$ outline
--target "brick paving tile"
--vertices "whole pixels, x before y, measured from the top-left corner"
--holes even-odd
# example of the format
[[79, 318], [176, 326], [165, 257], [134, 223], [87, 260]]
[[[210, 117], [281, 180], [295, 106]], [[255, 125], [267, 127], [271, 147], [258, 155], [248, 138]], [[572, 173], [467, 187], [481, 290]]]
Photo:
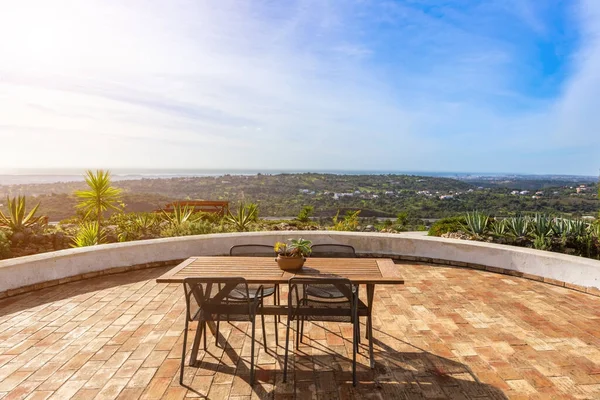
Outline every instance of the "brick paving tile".
[[[379, 286], [376, 291], [373, 323], [376, 369], [368, 368], [368, 342], [363, 338], [357, 358], [358, 387], [351, 386], [352, 327], [347, 324], [325, 323], [306, 323], [304, 340], [297, 351], [291, 337], [288, 383], [282, 383], [285, 319], [278, 326], [280, 344], [275, 346], [272, 319], [267, 317], [268, 352], [262, 348], [262, 331], [257, 323], [256, 384], [249, 386], [250, 327], [248, 323], [222, 323], [218, 347], [211, 332], [208, 337], [208, 351], [199, 351], [196, 367], [185, 366], [184, 386], [178, 385], [185, 305], [180, 285], [155, 284], [155, 279], [169, 268], [155, 268], [73, 282], [23, 295], [0, 300], [0, 399], [183, 399], [187, 398], [276, 399], [562, 399], [600, 399], [600, 298], [544, 283], [477, 270], [419, 264], [401, 263], [396, 265], [407, 283], [402, 286]], [[188, 339], [190, 346], [197, 326], [191, 323]], [[364, 317], [360, 333], [366, 333]]]

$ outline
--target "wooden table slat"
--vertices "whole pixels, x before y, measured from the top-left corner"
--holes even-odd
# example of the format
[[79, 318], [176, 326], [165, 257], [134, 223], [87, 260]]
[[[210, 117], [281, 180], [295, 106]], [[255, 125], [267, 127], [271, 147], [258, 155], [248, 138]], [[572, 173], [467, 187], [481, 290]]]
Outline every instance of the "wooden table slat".
[[404, 280], [399, 276], [398, 269], [391, 259], [379, 258], [375, 259], [369, 258], [308, 258], [300, 271], [293, 273], [280, 270], [273, 257], [239, 257], [216, 256], [212, 257], [191, 257], [175, 267], [157, 279], [157, 283], [182, 283], [184, 278], [192, 276], [220, 276], [225, 277], [242, 276], [250, 283], [262, 283], [271, 284], [276, 283], [285, 284], [292, 276], [336, 276], [345, 277], [358, 284], [403, 284]]

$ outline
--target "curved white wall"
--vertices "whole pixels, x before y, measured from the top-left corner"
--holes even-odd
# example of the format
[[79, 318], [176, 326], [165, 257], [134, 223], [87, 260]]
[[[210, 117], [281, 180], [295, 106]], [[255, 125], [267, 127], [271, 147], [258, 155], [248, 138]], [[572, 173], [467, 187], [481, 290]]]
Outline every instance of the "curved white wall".
[[283, 232], [261, 232], [205, 235], [139, 241], [65, 250], [0, 261], [0, 293], [17, 288], [118, 267], [125, 267], [148, 263], [183, 259], [196, 255], [226, 255], [232, 245], [253, 243], [270, 245], [294, 237], [303, 237], [317, 243], [336, 243], [353, 245], [359, 254], [424, 258], [487, 266], [538, 276], [597, 291], [600, 287], [600, 261], [548, 252], [509, 246], [470, 241], [411, 235], [322, 231], [287, 231]]

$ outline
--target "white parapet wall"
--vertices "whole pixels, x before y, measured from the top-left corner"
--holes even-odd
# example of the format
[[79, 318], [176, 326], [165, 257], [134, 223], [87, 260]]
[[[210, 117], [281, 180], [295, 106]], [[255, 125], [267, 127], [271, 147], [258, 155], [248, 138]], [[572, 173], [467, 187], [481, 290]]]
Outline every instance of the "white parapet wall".
[[65, 250], [0, 261], [0, 294], [11, 290], [114, 268], [184, 259], [191, 256], [214, 255], [227, 255], [231, 246], [238, 244], [263, 244], [272, 245], [277, 241], [284, 241], [289, 238], [302, 237], [310, 240], [314, 243], [333, 243], [353, 245], [359, 254], [421, 259], [444, 260], [452, 262], [491, 267], [544, 278], [595, 290], [600, 289], [600, 261], [538, 250], [480, 242], [411, 235], [322, 231], [275, 231], [265, 232], [202, 235], [139, 241]]

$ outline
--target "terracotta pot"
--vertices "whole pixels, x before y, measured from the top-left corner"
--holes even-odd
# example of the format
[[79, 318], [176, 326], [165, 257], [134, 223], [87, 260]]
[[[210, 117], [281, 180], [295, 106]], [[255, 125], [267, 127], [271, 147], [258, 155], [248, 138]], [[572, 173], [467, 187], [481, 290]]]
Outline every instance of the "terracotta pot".
[[292, 271], [300, 269], [303, 265], [305, 260], [304, 257], [286, 256], [278, 255], [276, 260], [278, 265], [280, 269], [287, 271]]

